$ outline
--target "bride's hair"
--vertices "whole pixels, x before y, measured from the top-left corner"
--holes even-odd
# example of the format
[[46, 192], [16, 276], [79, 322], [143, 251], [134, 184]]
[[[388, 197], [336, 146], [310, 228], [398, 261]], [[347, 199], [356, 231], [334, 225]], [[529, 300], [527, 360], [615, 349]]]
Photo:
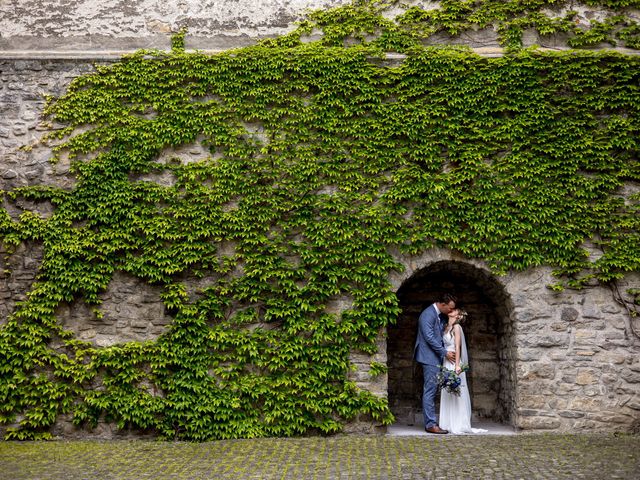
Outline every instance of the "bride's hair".
[[462, 325], [465, 321], [467, 317], [468, 313], [464, 310], [462, 309], [458, 309], [458, 314], [455, 323], [458, 324]]

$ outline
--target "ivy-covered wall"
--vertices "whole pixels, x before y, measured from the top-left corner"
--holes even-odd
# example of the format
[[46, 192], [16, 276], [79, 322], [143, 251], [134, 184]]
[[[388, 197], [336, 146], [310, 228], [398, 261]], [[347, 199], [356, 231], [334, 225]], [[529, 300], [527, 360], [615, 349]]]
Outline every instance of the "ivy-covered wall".
[[[354, 355], [379, 355], [383, 333], [401, 314], [393, 278], [406, 269], [408, 260], [442, 248], [456, 257], [482, 263], [496, 275], [554, 267], [553, 291], [611, 284], [630, 319], [639, 285], [616, 288], [640, 270], [638, 159], [640, 57], [611, 52], [514, 50], [499, 58], [480, 57], [464, 47], [423, 47], [424, 28], [437, 20], [412, 8], [390, 21], [376, 5], [358, 1], [352, 6], [317, 13], [291, 35], [246, 48], [215, 55], [184, 51], [184, 34], [175, 35], [173, 52], [142, 51], [75, 79], [63, 95], [48, 102], [45, 144], [53, 149], [52, 164], [71, 169], [69, 181], [40, 183], [36, 175], [28, 186], [7, 189], [0, 217], [3, 250], [34, 249], [42, 252], [37, 276], [24, 301], [15, 304], [0, 331], [0, 418], [7, 438], [46, 438], [60, 416], [69, 416], [79, 428], [107, 422], [169, 438], [197, 440], [336, 432], [358, 416], [385, 426], [394, 420], [385, 396], [371, 393], [350, 378]], [[152, 338], [105, 345], [81, 339], [60, 318], [81, 304], [89, 322], [99, 324], [104, 315], [103, 302], [114, 276], [134, 279], [159, 294], [167, 321]], [[456, 4], [444, 1], [438, 25], [446, 25]], [[371, 357], [369, 375], [386, 375], [387, 365]], [[325, 32], [320, 42], [302, 42], [300, 36], [317, 28]], [[516, 330], [520, 313], [505, 307], [510, 329]], [[504, 371], [514, 376], [510, 389], [519, 389], [515, 362]], [[43, 151], [41, 143], [23, 145], [21, 154]], [[402, 61], [385, 61], [385, 51], [402, 52]], [[638, 353], [633, 335], [621, 348]], [[182, 148], [195, 153], [189, 158], [174, 153]], [[614, 30], [619, 38], [636, 30]]]

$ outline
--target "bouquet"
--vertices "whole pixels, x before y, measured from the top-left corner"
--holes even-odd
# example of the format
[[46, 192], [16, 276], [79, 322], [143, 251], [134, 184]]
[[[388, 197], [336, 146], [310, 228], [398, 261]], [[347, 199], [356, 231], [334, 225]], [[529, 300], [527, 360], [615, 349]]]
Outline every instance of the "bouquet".
[[[448, 392], [459, 396], [461, 392], [460, 389], [462, 380], [458, 374], [454, 370], [450, 370], [443, 366], [440, 366], [440, 371], [437, 378], [439, 387], [444, 389]], [[466, 364], [460, 364], [461, 373], [469, 370], [469, 366]]]

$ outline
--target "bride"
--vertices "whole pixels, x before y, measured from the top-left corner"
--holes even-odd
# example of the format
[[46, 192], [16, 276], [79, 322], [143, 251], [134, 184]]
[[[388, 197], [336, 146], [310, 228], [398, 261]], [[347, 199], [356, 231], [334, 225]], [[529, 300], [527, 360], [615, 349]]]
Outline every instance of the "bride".
[[466, 378], [466, 373], [462, 370], [461, 365], [468, 364], [468, 357], [464, 335], [461, 324], [465, 321], [467, 313], [459, 309], [454, 309], [449, 314], [443, 337], [444, 345], [447, 351], [455, 351], [455, 363], [451, 362], [445, 358], [443, 367], [456, 372], [461, 379], [460, 394], [451, 393], [442, 388], [440, 402], [439, 423], [440, 427], [454, 434], [475, 433], [487, 433], [485, 429], [472, 428], [470, 423], [471, 415], [471, 403]]

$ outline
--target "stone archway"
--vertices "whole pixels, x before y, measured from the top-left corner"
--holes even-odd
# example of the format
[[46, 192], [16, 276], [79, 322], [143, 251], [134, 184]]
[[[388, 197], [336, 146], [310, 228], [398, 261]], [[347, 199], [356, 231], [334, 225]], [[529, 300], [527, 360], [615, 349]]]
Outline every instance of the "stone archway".
[[473, 417], [477, 419], [489, 419], [496, 422], [514, 424], [514, 415], [516, 384], [515, 361], [515, 338], [509, 299], [502, 285], [487, 271], [465, 262], [450, 260], [437, 260], [417, 270], [399, 286], [397, 294], [402, 311], [396, 324], [388, 326], [387, 337], [388, 376], [388, 395], [390, 407], [396, 418], [397, 423], [410, 425], [422, 422], [421, 410], [422, 372], [412, 358], [418, 317], [423, 308], [432, 303], [437, 295], [445, 291], [454, 293], [459, 298], [459, 304], [470, 313], [465, 328], [471, 368], [468, 378], [472, 402]]

